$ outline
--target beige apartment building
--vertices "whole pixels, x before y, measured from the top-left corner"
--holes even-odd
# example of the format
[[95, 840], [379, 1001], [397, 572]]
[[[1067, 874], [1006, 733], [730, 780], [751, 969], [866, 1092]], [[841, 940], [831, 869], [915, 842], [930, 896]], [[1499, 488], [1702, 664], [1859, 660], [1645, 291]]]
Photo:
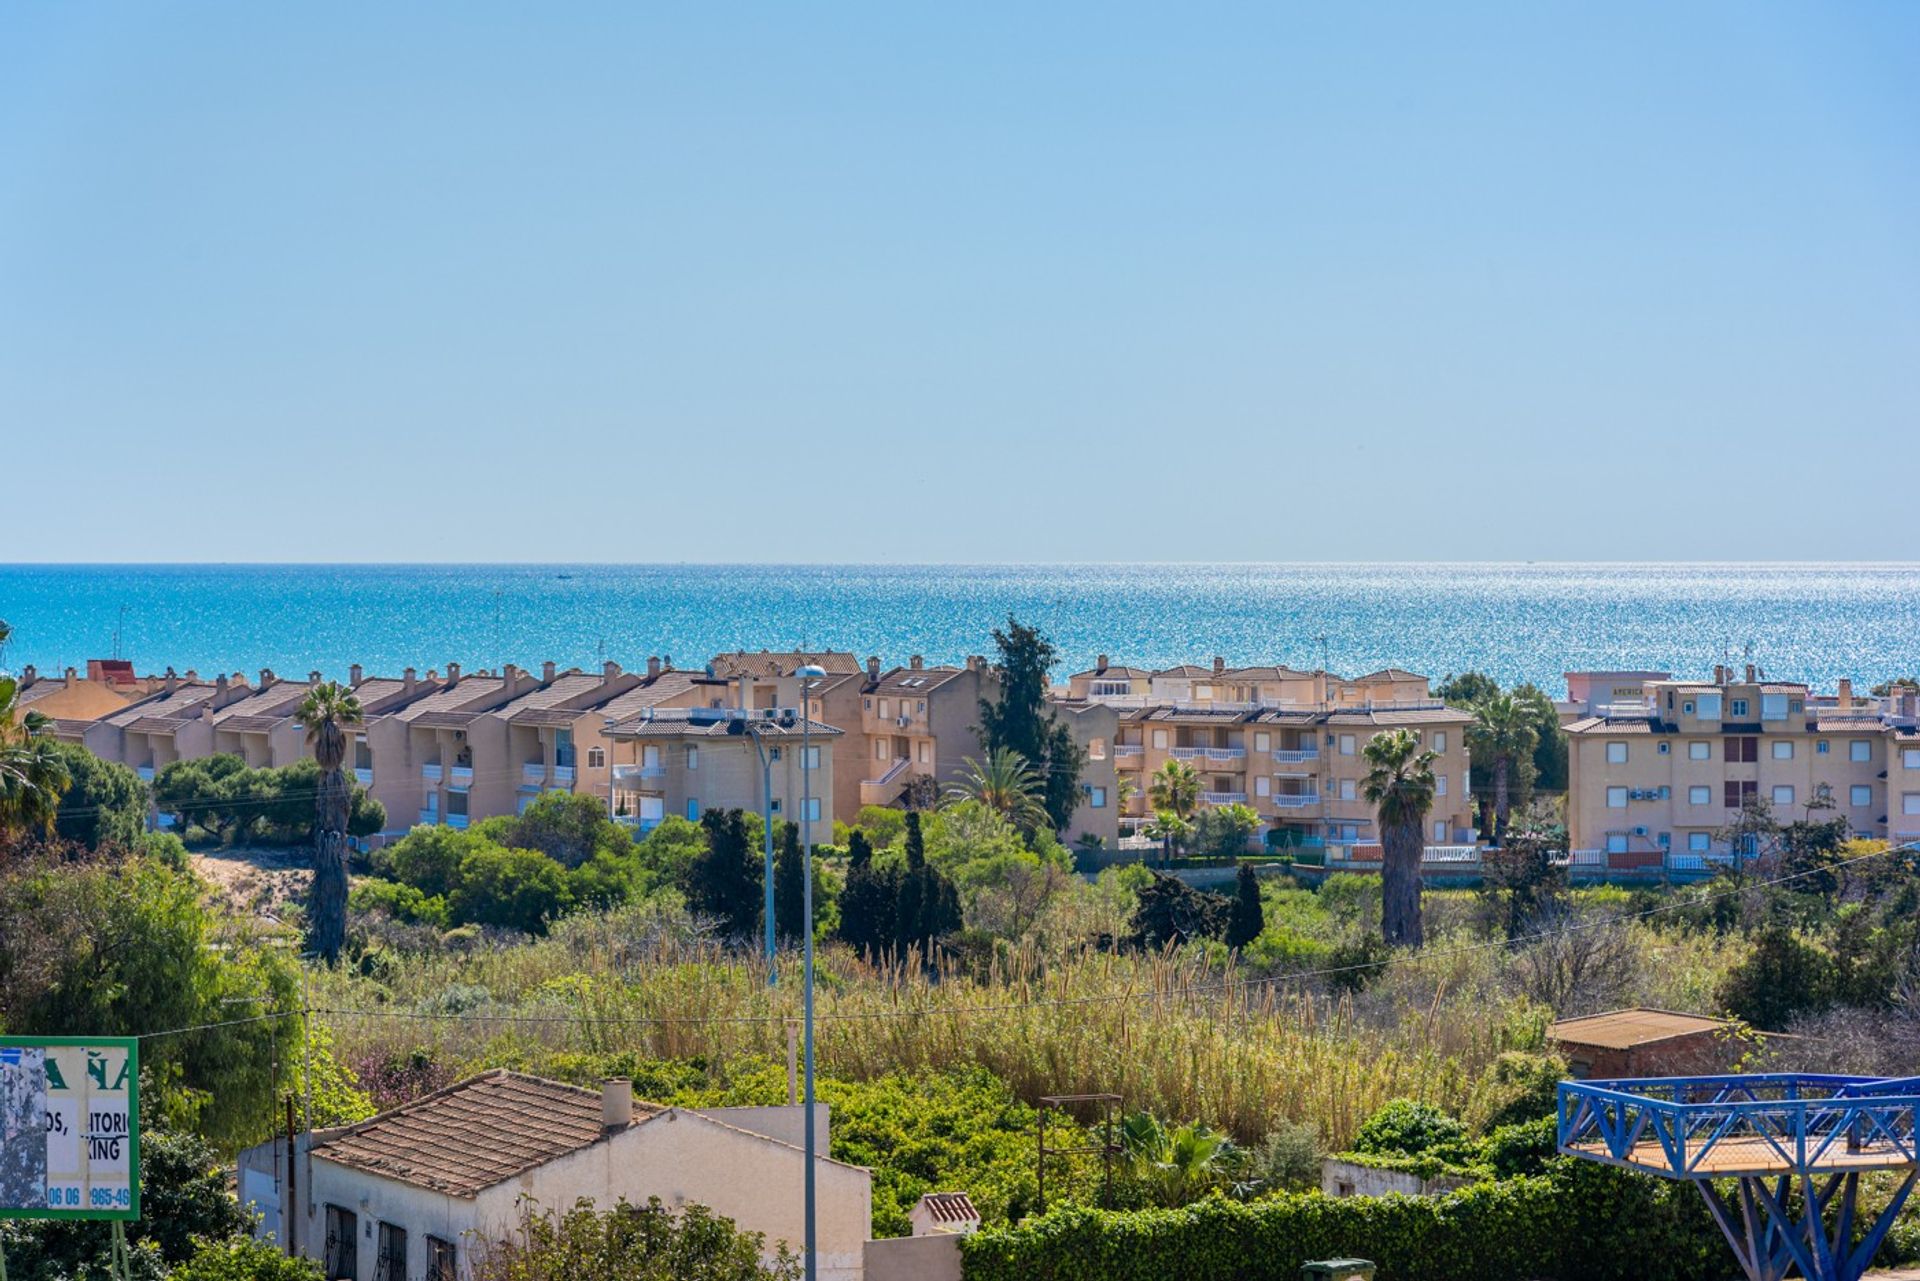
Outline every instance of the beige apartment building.
[[[364, 738], [373, 795], [386, 808], [389, 832], [404, 831], [414, 822], [465, 827], [472, 818], [486, 816], [472, 805], [471, 795], [477, 781], [489, 786], [500, 781], [494, 774], [503, 771], [515, 777], [502, 761], [491, 765], [487, 777], [479, 777], [469, 732], [477, 718], [545, 684], [536, 676], [509, 664], [497, 675], [489, 672], [463, 673], [459, 664], [448, 664], [444, 683], [430, 670], [428, 679], [439, 687], [391, 712], [367, 721]], [[361, 744], [356, 742], [356, 769]]]
[[[215, 714], [254, 693], [243, 676], [218, 676], [212, 682], [202, 681], [190, 670], [183, 679], [170, 674], [162, 679], [160, 692], [95, 721], [75, 723], [79, 742], [100, 759], [120, 762], [134, 768], [143, 780], [151, 782], [158, 772], [177, 760], [203, 757], [213, 753]], [[70, 732], [62, 722], [56, 722], [55, 735], [66, 738]]]
[[858, 797], [862, 805], [898, 806], [920, 779], [931, 780], [931, 786], [939, 790], [962, 776], [966, 759], [982, 760], [986, 754], [979, 733], [980, 701], [997, 696], [998, 682], [984, 657], [969, 657], [964, 666], [928, 665], [916, 654], [907, 665], [882, 673], [878, 658], [869, 658], [866, 679], [860, 689], [860, 731], [867, 745]]
[[[539, 685], [497, 706], [474, 715], [464, 729], [475, 773], [466, 803], [471, 818], [520, 813], [546, 790], [593, 792], [592, 780], [606, 771], [605, 746], [598, 731], [605, 717], [595, 711], [643, 683], [642, 675], [623, 672], [618, 663], [606, 662], [598, 673], [573, 669], [560, 673], [552, 661], [543, 664]], [[580, 786], [585, 756], [594, 758], [585, 787]]]
[[1817, 698], [1805, 684], [1766, 680], [1749, 664], [1743, 676], [1719, 666], [1710, 681], [1647, 680], [1640, 700], [1611, 701], [1569, 725], [1569, 839], [1577, 857], [1603, 855], [1609, 867], [1658, 866], [1668, 857], [1697, 862], [1732, 856], [1722, 832], [1751, 800], [1767, 801], [1779, 821], [1843, 817], [1858, 836], [1874, 837], [1920, 836], [1920, 741], [1916, 741], [1912, 700], [1857, 700], [1844, 680], [1836, 699]]
[[834, 744], [843, 732], [819, 721], [803, 721], [796, 708], [721, 706], [653, 707], [605, 728], [613, 752], [610, 803], [614, 818], [644, 834], [672, 815], [696, 821], [708, 810], [743, 809], [794, 822], [810, 820], [815, 843], [832, 839]]
[[851, 820], [860, 806], [861, 781], [866, 777], [867, 746], [862, 724], [862, 691], [869, 665], [877, 671], [879, 661], [876, 657], [864, 666], [854, 654], [834, 651], [739, 651], [716, 655], [707, 666], [708, 675], [732, 682], [750, 676], [751, 685], [745, 697], [736, 694], [732, 705], [756, 708], [800, 706], [799, 680], [792, 673], [807, 663], [821, 668], [825, 675], [811, 683], [806, 715], [844, 731], [832, 741], [831, 752], [834, 757], [832, 811], [843, 820]]
[[42, 675], [32, 664], [24, 667], [18, 679], [14, 710], [16, 721], [31, 710], [53, 721], [70, 721], [69, 736], [75, 733], [71, 726], [84, 725], [114, 713], [154, 692], [154, 684], [132, 677], [130, 664], [108, 660], [91, 660], [87, 676], [81, 677], [74, 667], [67, 667], [59, 677]]

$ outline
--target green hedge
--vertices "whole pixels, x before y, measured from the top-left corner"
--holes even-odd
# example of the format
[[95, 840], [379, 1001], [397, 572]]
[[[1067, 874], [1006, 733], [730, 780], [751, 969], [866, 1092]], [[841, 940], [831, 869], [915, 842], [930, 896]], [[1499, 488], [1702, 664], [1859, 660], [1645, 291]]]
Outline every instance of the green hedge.
[[1376, 1261], [1379, 1281], [1532, 1281], [1721, 1281], [1733, 1265], [1695, 1190], [1683, 1184], [1563, 1159], [1547, 1175], [1478, 1185], [1444, 1197], [1328, 1198], [1317, 1193], [1291, 1194], [1246, 1203], [1214, 1199], [1176, 1210], [1116, 1212], [1069, 1208], [1010, 1228], [984, 1230], [963, 1242], [965, 1281], [1296, 1281], [1307, 1260], [1358, 1256]]

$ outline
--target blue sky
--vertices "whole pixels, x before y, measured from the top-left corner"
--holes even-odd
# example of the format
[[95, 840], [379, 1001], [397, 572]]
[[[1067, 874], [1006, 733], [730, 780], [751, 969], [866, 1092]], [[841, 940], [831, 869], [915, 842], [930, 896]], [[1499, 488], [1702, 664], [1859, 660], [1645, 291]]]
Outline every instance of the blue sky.
[[1910, 469], [1920, 407], [1920, 4], [1457, 3], [1448, 4], [807, 6], [11, 4], [0, 10], [0, 438], [15, 472], [5, 560], [1131, 560], [1901, 558], [1915, 549], [1882, 500]]

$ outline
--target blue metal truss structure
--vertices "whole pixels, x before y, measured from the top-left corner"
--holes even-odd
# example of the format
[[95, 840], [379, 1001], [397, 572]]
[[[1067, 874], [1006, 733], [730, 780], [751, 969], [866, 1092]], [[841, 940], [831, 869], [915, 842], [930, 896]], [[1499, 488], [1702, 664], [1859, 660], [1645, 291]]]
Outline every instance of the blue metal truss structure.
[[[1566, 1154], [1696, 1184], [1750, 1281], [1780, 1281], [1796, 1266], [1808, 1281], [1859, 1281], [1920, 1176], [1920, 1136], [1916, 1132], [1916, 1110], [1920, 1110], [1920, 1079], [1800, 1074], [1753, 1074], [1566, 1082], [1559, 1087], [1558, 1146]], [[1858, 1199], [1862, 1174], [1890, 1170], [1898, 1180], [1890, 1202], [1867, 1223], [1860, 1220]], [[1730, 1203], [1713, 1190], [1714, 1178], [1738, 1181]]]

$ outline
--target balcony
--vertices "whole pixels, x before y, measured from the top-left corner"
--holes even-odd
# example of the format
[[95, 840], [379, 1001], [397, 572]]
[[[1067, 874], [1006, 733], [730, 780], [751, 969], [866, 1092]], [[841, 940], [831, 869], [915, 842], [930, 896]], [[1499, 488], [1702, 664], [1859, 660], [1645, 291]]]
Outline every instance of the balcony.
[[354, 767], [353, 775], [356, 782], [363, 786], [371, 786], [373, 779], [373, 771], [371, 767]]
[[1113, 758], [1118, 761], [1143, 759], [1145, 752], [1144, 744], [1113, 744], [1112, 749]]
[[559, 786], [571, 787], [575, 779], [575, 767], [571, 765], [556, 765], [553, 770], [553, 779], [555, 784]]
[[441, 782], [443, 775], [442, 766], [438, 763], [422, 764], [421, 773], [423, 781], [434, 783]]
[[470, 785], [473, 779], [474, 772], [471, 765], [453, 765], [450, 770], [450, 782], [455, 785], [465, 786]]
[[1171, 754], [1174, 758], [1191, 763], [1203, 763], [1211, 765], [1236, 765], [1245, 760], [1246, 750], [1242, 747], [1223, 747], [1215, 746], [1185, 747], [1171, 748]]
[[1282, 764], [1304, 764], [1316, 762], [1319, 758], [1319, 751], [1317, 747], [1304, 747], [1296, 749], [1276, 749], [1272, 751], [1271, 756], [1274, 762]]
[[440, 821], [438, 809], [427, 808], [419, 811], [418, 822], [423, 825], [438, 825]]
[[1318, 793], [1308, 793], [1283, 793], [1275, 794], [1268, 798], [1271, 808], [1278, 810], [1301, 810], [1317, 807], [1321, 800]]
[[667, 770], [663, 764], [655, 764], [625, 764], [612, 766], [612, 779], [617, 784], [644, 781], [656, 781], [664, 778]]
[[1201, 795], [1203, 803], [1212, 806], [1218, 806], [1232, 804], [1245, 804], [1248, 798], [1246, 793], [1242, 791], [1203, 791]]
[[150, 783], [154, 780], [155, 774], [155, 768], [151, 765], [144, 765], [136, 767], [136, 773], [141, 780]]
[[457, 829], [465, 829], [469, 823], [469, 816], [465, 814], [449, 814], [445, 821], [447, 826]]
[[527, 762], [523, 764], [522, 773], [523, 782], [537, 786], [543, 785], [547, 778], [547, 771], [544, 762]]
[[900, 788], [900, 779], [911, 764], [910, 758], [895, 758], [886, 770], [876, 779], [862, 781], [860, 785], [860, 800], [863, 805], [886, 805], [897, 798]]

